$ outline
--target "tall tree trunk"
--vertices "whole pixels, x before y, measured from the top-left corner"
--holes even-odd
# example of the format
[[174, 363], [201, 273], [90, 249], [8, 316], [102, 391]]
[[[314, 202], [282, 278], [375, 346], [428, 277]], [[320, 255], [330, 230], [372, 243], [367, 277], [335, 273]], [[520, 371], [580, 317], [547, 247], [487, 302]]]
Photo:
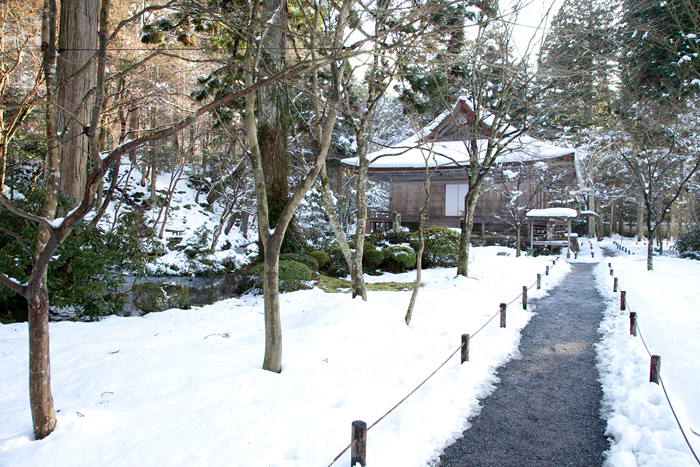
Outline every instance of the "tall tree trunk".
[[422, 270], [422, 255], [424, 251], [425, 244], [424, 235], [424, 220], [429, 206], [430, 198], [430, 183], [431, 175], [428, 163], [426, 159], [426, 166], [424, 186], [425, 195], [423, 204], [419, 212], [419, 223], [418, 227], [419, 245], [416, 262], [416, 278], [405, 318], [406, 325], [410, 325], [416, 300], [420, 289]]
[[[644, 213], [645, 209], [643, 204], [640, 204], [637, 211], [637, 241], [642, 241], [644, 238]], [[649, 241], [653, 240], [650, 229], [649, 231], [648, 229]]]
[[[49, 230], [41, 224], [38, 229], [34, 270], [27, 289], [29, 345], [29, 394], [34, 433], [36, 439], [43, 439], [55, 429], [56, 419], [51, 390], [49, 336], [48, 322], [49, 310], [46, 267], [41, 270], [37, 270], [36, 260], [51, 239]], [[60, 188], [60, 160], [56, 146], [57, 138], [56, 110], [51, 106], [46, 105], [46, 122], [47, 151], [45, 172], [46, 176], [46, 196], [41, 215], [49, 220], [55, 220]], [[45, 0], [42, 21], [42, 46], [47, 102], [52, 103], [56, 100], [56, 78], [54, 74], [56, 59], [56, 26], [57, 8], [55, 0]]]
[[97, 37], [99, 6], [99, 0], [61, 0], [60, 33], [58, 42], [57, 75], [57, 102], [59, 109], [57, 121], [59, 140], [59, 153], [61, 168], [61, 193], [72, 199], [72, 204], [76, 206], [83, 197], [83, 191], [86, 183], [88, 154], [87, 139], [83, 129], [90, 124], [90, 111], [94, 97], [85, 98], [95, 85], [96, 60], [88, 63], [97, 51]]
[[457, 275], [468, 277], [468, 268], [470, 244], [474, 218], [474, 212], [479, 196], [480, 185], [470, 186], [468, 192], [465, 198], [465, 218], [462, 225], [460, 239], [460, 243], [457, 267]]
[[46, 272], [30, 282], [27, 290], [28, 296], [29, 361], [29, 379], [30, 401], [34, 433], [37, 440], [44, 438], [54, 431], [56, 419], [51, 391], [49, 338], [49, 304]]
[[652, 228], [652, 209], [651, 204], [648, 199], [645, 200], [646, 216], [646, 221], [648, 233], [647, 250], [647, 270], [649, 271], [653, 270], [653, 240], [655, 232], [654, 229], [658, 228], [658, 225]]

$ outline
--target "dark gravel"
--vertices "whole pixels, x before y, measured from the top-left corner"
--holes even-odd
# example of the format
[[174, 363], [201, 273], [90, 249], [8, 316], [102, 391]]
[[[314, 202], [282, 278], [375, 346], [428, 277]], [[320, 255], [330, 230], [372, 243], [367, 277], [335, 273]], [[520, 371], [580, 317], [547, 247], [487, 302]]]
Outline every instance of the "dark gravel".
[[562, 283], [536, 305], [537, 314], [523, 330], [520, 346], [521, 357], [510, 361], [498, 370], [497, 375], [500, 379], [494, 392], [482, 402], [482, 411], [470, 420], [471, 427], [463, 433], [463, 437], [445, 449], [441, 459], [444, 467], [473, 466], [538, 466], [601, 466], [604, 459], [602, 453], [608, 449], [608, 442], [604, 436], [605, 423], [600, 416], [602, 393], [596, 368], [595, 344], [599, 339], [598, 326], [603, 314], [604, 304], [596, 289], [592, 272], [593, 264], [572, 264], [572, 270]]

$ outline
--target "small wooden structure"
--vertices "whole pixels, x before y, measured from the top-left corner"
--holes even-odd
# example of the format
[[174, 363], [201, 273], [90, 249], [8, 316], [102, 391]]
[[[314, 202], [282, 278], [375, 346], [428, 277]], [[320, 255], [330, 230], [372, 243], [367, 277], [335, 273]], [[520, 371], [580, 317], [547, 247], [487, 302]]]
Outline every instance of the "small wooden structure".
[[545, 209], [534, 209], [527, 212], [526, 216], [528, 219], [530, 234], [530, 248], [537, 246], [566, 246], [567, 250], [567, 258], [570, 258], [570, 254], [572, 247], [572, 242], [575, 242], [575, 250], [578, 251], [577, 234], [572, 234], [571, 229], [571, 219], [577, 217], [577, 211], [569, 208], [547, 208]]

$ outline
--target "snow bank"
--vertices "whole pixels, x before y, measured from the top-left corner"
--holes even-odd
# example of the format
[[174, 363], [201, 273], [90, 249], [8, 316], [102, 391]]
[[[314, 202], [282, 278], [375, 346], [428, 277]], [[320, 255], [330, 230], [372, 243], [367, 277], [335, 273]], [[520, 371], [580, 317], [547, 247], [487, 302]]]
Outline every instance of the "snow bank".
[[[650, 357], [640, 337], [630, 336], [629, 311], [637, 312], [639, 329], [651, 353], [661, 356], [661, 376], [677, 414], [697, 454], [700, 449], [700, 401], [697, 396], [700, 373], [697, 357], [700, 352], [700, 323], [695, 305], [700, 301], [700, 290], [697, 285], [700, 274], [700, 262], [666, 257], [655, 257], [653, 271], [646, 271], [646, 245], [625, 239], [625, 245], [634, 251], [634, 256], [622, 253], [599, 264], [596, 270], [599, 291], [608, 302], [606, 315], [600, 327], [603, 337], [598, 347], [600, 373], [605, 396], [604, 405], [612, 444], [606, 465], [611, 467], [644, 466], [669, 466], [680, 467], [697, 465], [677, 425], [661, 387], [649, 381]], [[609, 272], [609, 261], [622, 289], [627, 292], [628, 311], [620, 311], [620, 293], [613, 293], [613, 278]], [[606, 240], [605, 246], [613, 250], [612, 241]]]
[[[27, 386], [27, 325], [0, 325], [0, 465], [19, 466], [41, 465], [92, 466], [154, 465], [327, 466], [348, 443], [353, 419], [373, 423], [431, 373], [460, 345], [461, 333], [473, 333], [498, 311], [499, 303], [513, 299], [543, 271], [552, 257], [515, 257], [513, 249], [474, 247], [470, 278], [455, 277], [455, 269], [424, 270], [423, 283], [410, 328], [402, 322], [411, 292], [369, 292], [369, 301], [352, 300], [349, 294], [327, 294], [318, 289], [281, 295], [284, 342], [283, 370], [280, 375], [260, 370], [264, 343], [262, 297], [247, 296], [189, 310], [172, 310], [143, 317], [111, 317], [95, 323], [63, 322], [51, 323], [52, 385], [58, 420], [56, 431], [43, 441], [33, 441]], [[508, 329], [499, 329], [498, 318], [471, 340], [470, 362], [460, 366], [457, 354], [434, 378], [368, 433], [368, 461], [375, 466], [421, 466], [435, 460], [440, 450], [466, 427], [467, 418], [478, 410], [478, 401], [493, 390], [495, 368], [516, 355], [520, 332], [533, 314], [515, 305], [508, 308]], [[533, 298], [544, 296], [570, 269], [562, 260], [543, 279], [543, 291], [530, 291]], [[385, 274], [381, 280], [408, 280], [412, 277]], [[348, 466], [350, 454], [345, 454], [335, 465]]]

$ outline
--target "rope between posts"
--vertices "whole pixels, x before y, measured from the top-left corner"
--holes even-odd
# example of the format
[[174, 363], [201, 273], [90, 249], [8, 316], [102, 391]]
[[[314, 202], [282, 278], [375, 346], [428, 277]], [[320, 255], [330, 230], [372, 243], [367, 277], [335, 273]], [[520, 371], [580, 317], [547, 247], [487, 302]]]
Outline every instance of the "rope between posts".
[[[427, 382], [441, 369], [447, 364], [452, 357], [463, 348], [464, 344], [463, 343], [454, 350], [444, 362], [427, 377], [415, 388], [383, 415], [368, 427], [366, 431], [370, 430], [390, 414], [404, 402]], [[352, 443], [351, 443], [342, 450], [327, 467], [330, 467], [357, 442], [354, 439]], [[485, 324], [480, 327], [477, 331], [470, 335], [473, 338], [500, 314], [500, 310], [487, 320]], [[511, 301], [508, 305], [513, 303], [522, 297], [522, 291], [516, 298]]]
[[[672, 404], [661, 375], [659, 375], [659, 382], [666, 399], [676, 422], [686, 443], [697, 463], [700, 465], [700, 460], [689, 440]], [[639, 325], [639, 318], [637, 318], [636, 326], [637, 332], [649, 356], [652, 357], [652, 354], [644, 338]], [[631, 313], [631, 308], [625, 295], [624, 302], [626, 307]]]
[[340, 452], [328, 466], [329, 467], [330, 467], [346, 452], [355, 444], [356, 444], [357, 440], [355, 439], [344, 449]]

